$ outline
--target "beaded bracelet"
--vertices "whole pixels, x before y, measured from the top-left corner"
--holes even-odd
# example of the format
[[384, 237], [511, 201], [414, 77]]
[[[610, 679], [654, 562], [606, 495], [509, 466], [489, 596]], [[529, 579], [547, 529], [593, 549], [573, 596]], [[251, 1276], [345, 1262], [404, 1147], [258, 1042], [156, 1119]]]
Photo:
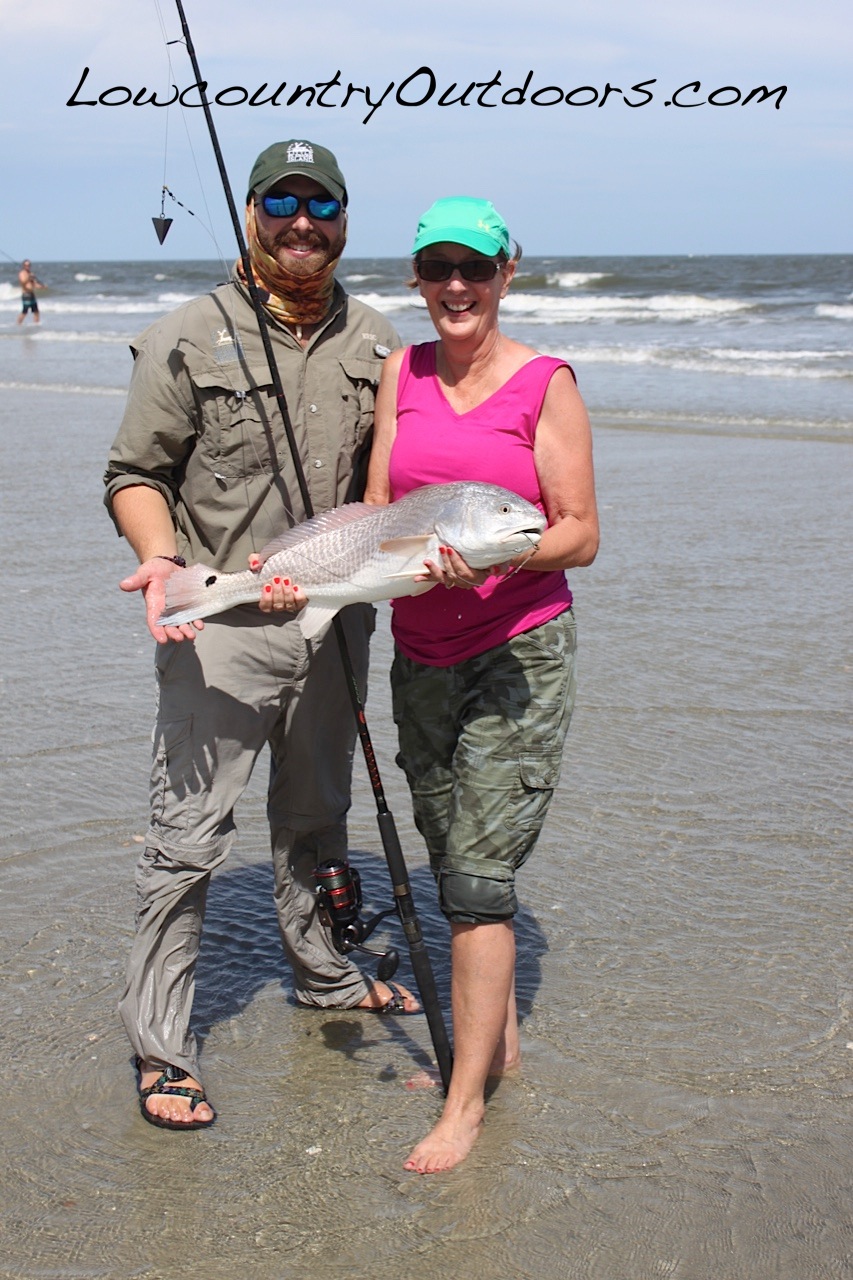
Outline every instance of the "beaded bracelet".
[[166, 560], [181, 568], [186, 568], [186, 561], [183, 557], [176, 555], [174, 556], [158, 555], [153, 558], [158, 558]]

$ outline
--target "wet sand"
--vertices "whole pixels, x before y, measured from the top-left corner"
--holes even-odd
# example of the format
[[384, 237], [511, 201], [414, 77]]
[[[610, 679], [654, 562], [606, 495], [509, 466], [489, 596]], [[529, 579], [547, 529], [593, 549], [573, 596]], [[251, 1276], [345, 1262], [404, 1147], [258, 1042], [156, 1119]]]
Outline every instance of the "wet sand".
[[[128, 1050], [114, 1012], [132, 929], [134, 863], [145, 821], [152, 691], [150, 645], [138, 605], [115, 589], [131, 560], [100, 509], [100, 473], [121, 402], [101, 396], [4, 393], [0, 402], [0, 482], [3, 490], [0, 627], [4, 656], [0, 850], [3, 980], [0, 1073], [4, 1136], [0, 1276], [20, 1278], [320, 1280], [331, 1275], [388, 1280], [491, 1276], [506, 1280], [839, 1280], [851, 1274], [851, 1141], [849, 647], [850, 445], [597, 427], [597, 466], [604, 539], [598, 563], [573, 574], [581, 641], [579, 697], [562, 779], [545, 835], [520, 881], [519, 976], [525, 1069], [493, 1093], [483, 1136], [466, 1164], [446, 1177], [404, 1175], [401, 1162], [438, 1113], [436, 1091], [409, 1092], [404, 1082], [431, 1059], [426, 1021], [294, 1010], [274, 926], [260, 772], [240, 811], [237, 852], [212, 883], [196, 1010], [206, 1085], [221, 1119], [210, 1133], [163, 1134], [138, 1117]], [[367, 714], [445, 1006], [448, 944], [394, 757], [386, 684], [390, 645], [381, 614]], [[359, 759], [350, 839], [372, 909], [391, 905], [369, 788]]]

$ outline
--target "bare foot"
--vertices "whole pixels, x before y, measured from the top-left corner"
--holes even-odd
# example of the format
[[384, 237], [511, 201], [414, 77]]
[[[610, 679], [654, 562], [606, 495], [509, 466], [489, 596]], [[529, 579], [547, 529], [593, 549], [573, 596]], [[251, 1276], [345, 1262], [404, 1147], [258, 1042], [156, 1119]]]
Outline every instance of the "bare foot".
[[453, 1119], [442, 1117], [427, 1137], [415, 1147], [405, 1164], [404, 1169], [422, 1174], [447, 1171], [463, 1161], [472, 1149], [482, 1127], [483, 1108], [477, 1112]]
[[368, 994], [355, 1008], [373, 1009], [380, 1010], [391, 1004], [397, 999], [397, 1004], [388, 1011], [411, 1014], [421, 1012], [421, 1006], [416, 997], [406, 988], [400, 984], [388, 984], [377, 980]]
[[[176, 1093], [152, 1094], [142, 1103], [149, 1115], [176, 1125], [189, 1125], [193, 1123], [210, 1123], [215, 1117], [214, 1109], [205, 1101], [198, 1103], [194, 1110], [190, 1110], [192, 1099]], [[144, 1090], [154, 1085], [163, 1074], [162, 1068], [146, 1069], [140, 1069], [140, 1090]], [[202, 1090], [202, 1084], [192, 1077], [188, 1076], [177, 1083], [175, 1087]]]

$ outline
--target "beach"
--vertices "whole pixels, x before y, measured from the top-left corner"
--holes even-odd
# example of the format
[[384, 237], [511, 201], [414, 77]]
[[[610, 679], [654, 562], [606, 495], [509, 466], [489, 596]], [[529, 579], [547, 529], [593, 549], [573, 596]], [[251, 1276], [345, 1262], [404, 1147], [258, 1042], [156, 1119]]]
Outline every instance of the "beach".
[[[403, 1174], [402, 1161], [439, 1112], [439, 1092], [405, 1087], [432, 1058], [426, 1020], [294, 1009], [273, 913], [261, 765], [239, 811], [237, 848], [212, 883], [195, 1007], [205, 1082], [220, 1119], [209, 1133], [163, 1134], [140, 1119], [129, 1052], [115, 1011], [133, 927], [133, 872], [146, 822], [154, 657], [139, 602], [116, 589], [134, 562], [103, 511], [101, 478], [131, 362], [113, 310], [108, 321], [69, 311], [63, 339], [10, 333], [11, 312], [0, 336], [0, 635], [4, 649], [0, 814], [3, 1007], [0, 1071], [4, 1118], [1, 1276], [24, 1280], [99, 1278], [251, 1280], [430, 1280], [486, 1274], [505, 1280], [842, 1280], [851, 1274], [851, 1224], [850, 715], [849, 549], [853, 533], [848, 370], [849, 324], [830, 358], [811, 335], [796, 338], [803, 379], [766, 373], [746, 412], [734, 414], [737, 371], [713, 372], [709, 351], [736, 351], [736, 335], [703, 340], [702, 318], [675, 355], [670, 334], [644, 362], [624, 353], [652, 349], [648, 334], [630, 338], [611, 361], [573, 356], [582, 391], [589, 373], [603, 545], [595, 565], [570, 573], [579, 629], [579, 692], [560, 783], [542, 840], [519, 879], [518, 986], [524, 1067], [492, 1093], [484, 1131], [471, 1156], [447, 1177]], [[448, 940], [395, 754], [387, 681], [391, 651], [387, 606], [380, 607], [366, 713], [445, 1010], [449, 1008]], [[357, 758], [349, 842], [370, 911], [392, 905], [366, 769]], [[568, 333], [533, 315], [543, 347], [564, 349]], [[403, 951], [400, 980], [411, 979], [401, 932], [394, 924], [377, 934]], [[787, 351], [766, 326], [751, 343], [755, 352]], [[140, 311], [126, 320], [132, 333], [153, 317]], [[608, 407], [605, 367], [621, 399]], [[638, 366], [634, 407], [625, 370]], [[683, 367], [691, 343], [699, 368]]]

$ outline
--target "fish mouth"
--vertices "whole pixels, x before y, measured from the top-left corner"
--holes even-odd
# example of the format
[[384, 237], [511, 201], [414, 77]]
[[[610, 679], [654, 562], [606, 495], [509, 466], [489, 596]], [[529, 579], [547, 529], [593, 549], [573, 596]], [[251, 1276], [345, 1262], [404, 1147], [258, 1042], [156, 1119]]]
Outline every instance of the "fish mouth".
[[541, 538], [542, 534], [542, 528], [538, 526], [522, 526], [503, 535], [499, 540], [502, 543], [506, 543], [522, 537], [527, 538], [533, 545], [537, 545]]
[[[496, 564], [505, 560], [508, 561], [519, 555], [532, 554], [539, 546], [543, 529], [537, 526], [520, 526], [497, 536], [492, 544], [491, 559]], [[467, 555], [464, 546], [458, 545], [453, 548], [473, 567], [485, 567], [485, 560], [481, 551]]]

